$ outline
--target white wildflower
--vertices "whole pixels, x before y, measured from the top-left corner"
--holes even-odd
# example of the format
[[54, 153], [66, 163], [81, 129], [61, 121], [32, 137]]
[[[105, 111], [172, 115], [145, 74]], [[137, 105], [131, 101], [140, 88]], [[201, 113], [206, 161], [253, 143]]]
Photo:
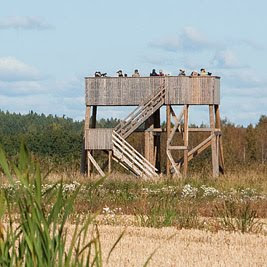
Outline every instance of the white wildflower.
[[198, 188], [194, 187], [189, 184], [187, 184], [183, 187], [182, 192], [181, 194], [182, 198], [186, 198], [190, 197], [191, 198], [195, 198], [197, 196]]

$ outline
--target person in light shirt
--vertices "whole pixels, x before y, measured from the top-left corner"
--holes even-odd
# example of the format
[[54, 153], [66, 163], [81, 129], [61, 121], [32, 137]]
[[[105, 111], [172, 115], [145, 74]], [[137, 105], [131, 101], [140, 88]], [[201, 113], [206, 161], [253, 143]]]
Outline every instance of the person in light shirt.
[[133, 72], [132, 77], [140, 77], [140, 75], [138, 69], [135, 69], [134, 74]]

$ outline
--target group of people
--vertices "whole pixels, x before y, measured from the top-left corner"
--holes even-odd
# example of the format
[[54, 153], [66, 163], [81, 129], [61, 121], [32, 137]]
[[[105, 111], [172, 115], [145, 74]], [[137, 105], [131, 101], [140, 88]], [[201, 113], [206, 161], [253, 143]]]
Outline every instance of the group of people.
[[[211, 72], [207, 72], [205, 68], [201, 68], [200, 71], [200, 72], [195, 71], [195, 70], [191, 72], [191, 76], [195, 77], [196, 76], [211, 76], [212, 74]], [[165, 73], [161, 70], [160, 69], [158, 74], [154, 68], [150, 74], [150, 76], [169, 76], [169, 74], [163, 74]], [[95, 77], [107, 77], [107, 73], [101, 73], [100, 71], [96, 71], [95, 73]], [[117, 73], [118, 77], [128, 77], [128, 75], [121, 70], [120, 69]], [[138, 69], [135, 69], [133, 75], [132, 73], [131, 77], [140, 77], [140, 74]], [[186, 72], [184, 69], [180, 69], [179, 72], [178, 76], [186, 76]]]
[[[211, 76], [212, 74], [211, 72], [207, 72], [205, 68], [201, 68], [200, 71], [200, 73], [198, 73], [198, 72], [194, 70], [195, 71], [192, 71], [190, 76]], [[186, 76], [185, 74], [185, 70], [180, 69], [179, 77], [180, 76]]]

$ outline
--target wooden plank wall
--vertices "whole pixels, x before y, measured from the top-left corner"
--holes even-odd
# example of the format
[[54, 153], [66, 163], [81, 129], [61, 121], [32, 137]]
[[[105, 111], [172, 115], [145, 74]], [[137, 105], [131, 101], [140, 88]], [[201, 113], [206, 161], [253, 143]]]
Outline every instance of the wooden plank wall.
[[220, 102], [220, 85], [219, 78], [215, 77], [168, 77], [165, 82], [166, 83], [167, 93], [166, 97], [165, 104], [208, 104], [214, 104]]
[[112, 133], [113, 129], [100, 128], [96, 128], [94, 129], [89, 129], [85, 130], [85, 149], [88, 150], [111, 150], [113, 145], [112, 144]]
[[131, 105], [135, 106], [140, 104], [142, 100], [143, 100], [159, 89], [160, 85], [165, 83], [166, 91], [166, 97], [165, 104], [179, 105], [188, 104], [204, 105], [205, 104], [220, 104], [220, 78], [213, 76], [202, 76], [196, 77], [184, 76], [166, 76], [162, 77], [146, 77], [134, 78], [130, 77], [124, 78], [113, 77], [99, 78], [86, 78], [86, 105], [121, 106], [126, 106]]

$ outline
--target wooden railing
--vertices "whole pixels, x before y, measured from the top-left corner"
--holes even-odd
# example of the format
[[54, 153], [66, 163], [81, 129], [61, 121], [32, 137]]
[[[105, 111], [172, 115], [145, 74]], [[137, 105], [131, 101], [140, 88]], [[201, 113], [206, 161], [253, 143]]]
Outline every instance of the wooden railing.
[[157, 172], [156, 174], [157, 169], [145, 158], [136, 150], [123, 138], [115, 131], [114, 130], [112, 135], [113, 149], [113, 155], [118, 159], [119, 163], [123, 163], [121, 164], [128, 169], [130, 168], [132, 172], [133, 172], [137, 175], [142, 177], [151, 177], [158, 176]]
[[152, 94], [147, 100], [142, 103], [131, 113], [122, 121], [115, 127], [115, 131], [119, 134], [125, 139], [135, 130], [146, 120], [157, 110], [164, 104], [165, 94], [165, 85], [163, 84], [160, 88], [156, 94]]

